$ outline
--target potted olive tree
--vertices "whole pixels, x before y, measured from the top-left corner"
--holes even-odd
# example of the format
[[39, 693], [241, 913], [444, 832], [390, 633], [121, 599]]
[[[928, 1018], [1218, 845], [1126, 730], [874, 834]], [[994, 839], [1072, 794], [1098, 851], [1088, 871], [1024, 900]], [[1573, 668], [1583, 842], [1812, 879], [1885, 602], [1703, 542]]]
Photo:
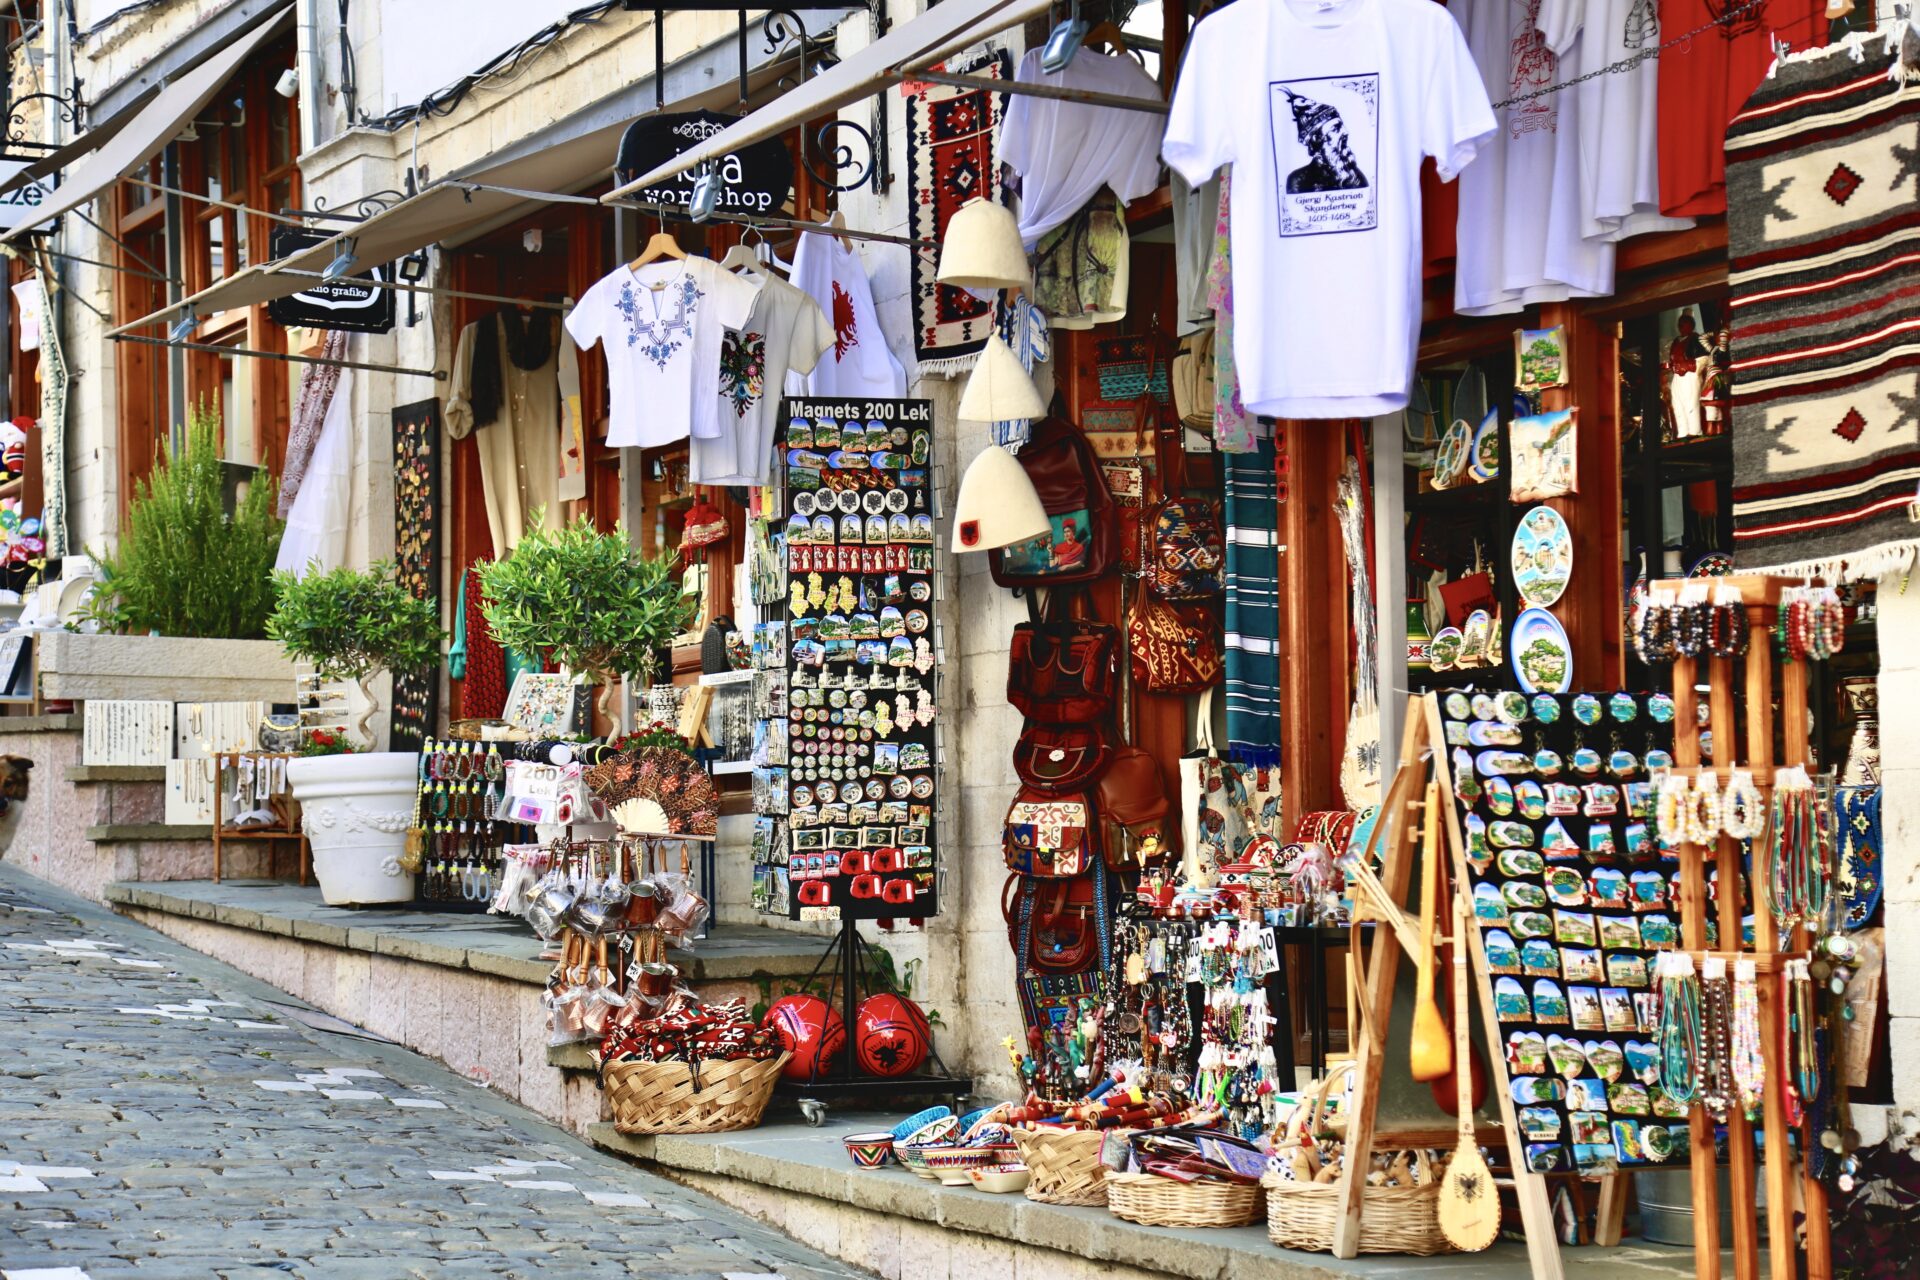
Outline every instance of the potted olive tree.
[[508, 650], [526, 654], [545, 653], [578, 681], [600, 685], [600, 713], [612, 718], [611, 696], [620, 677], [635, 677], [649, 685], [657, 674], [660, 653], [689, 622], [697, 606], [681, 592], [678, 557], [649, 558], [639, 553], [619, 527], [603, 534], [584, 518], [557, 532], [532, 528], [508, 556], [480, 569], [484, 613], [497, 641]]
[[414, 669], [437, 658], [443, 636], [433, 604], [410, 595], [395, 579], [391, 563], [379, 563], [364, 571], [343, 568], [299, 576], [285, 572], [275, 573], [277, 604], [266, 630], [291, 659], [310, 663], [323, 678], [356, 680], [369, 706], [354, 729], [362, 751], [307, 756], [288, 763], [288, 782], [302, 806], [303, 827], [311, 845], [313, 868], [327, 904], [354, 905], [409, 901], [413, 895], [413, 877], [399, 867], [413, 808], [418, 765], [416, 753], [376, 752], [369, 724], [379, 708], [370, 683], [380, 671]]

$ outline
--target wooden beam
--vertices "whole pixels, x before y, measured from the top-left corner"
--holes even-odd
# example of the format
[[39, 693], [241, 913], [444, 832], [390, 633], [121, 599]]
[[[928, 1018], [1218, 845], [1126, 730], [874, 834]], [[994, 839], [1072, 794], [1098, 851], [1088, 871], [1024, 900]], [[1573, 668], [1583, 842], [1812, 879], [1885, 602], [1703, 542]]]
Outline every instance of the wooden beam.
[[[1735, 1280], [1757, 1280], [1759, 1269], [1758, 1219], [1750, 1200], [1756, 1181], [1756, 1159], [1751, 1123], [1737, 1106], [1730, 1108], [1726, 1128], [1730, 1186], [1734, 1210], [1730, 1217]], [[1719, 880], [1716, 901], [1720, 944], [1725, 950], [1742, 951], [1744, 894], [1740, 890], [1740, 851], [1738, 842], [1723, 833], [1718, 837], [1715, 854]], [[1711, 756], [1714, 763], [1731, 765], [1737, 757], [1732, 662], [1728, 657], [1709, 658], [1709, 728], [1712, 735]]]
[[[1714, 1122], [1704, 1106], [1697, 1102], [1690, 1108], [1688, 1127], [1695, 1264], [1697, 1280], [1719, 1280], [1721, 1246], [1718, 1204], [1718, 1171], [1714, 1138]], [[1680, 871], [1679, 901], [1682, 945], [1693, 952], [1707, 949], [1706, 927], [1708, 911], [1703, 853], [1698, 845], [1684, 841], [1678, 848]], [[1677, 766], [1686, 767], [1699, 764], [1700, 750], [1696, 694], [1697, 664], [1694, 658], [1676, 658], [1672, 670], [1675, 732], [1673, 752]]]
[[1344, 808], [1337, 782], [1349, 706], [1349, 622], [1346, 569], [1335, 505], [1336, 489], [1344, 455], [1343, 432], [1336, 422], [1287, 422], [1289, 457], [1288, 497], [1281, 504], [1281, 584], [1285, 608], [1282, 622], [1283, 790], [1283, 829], [1294, 831], [1302, 813]]

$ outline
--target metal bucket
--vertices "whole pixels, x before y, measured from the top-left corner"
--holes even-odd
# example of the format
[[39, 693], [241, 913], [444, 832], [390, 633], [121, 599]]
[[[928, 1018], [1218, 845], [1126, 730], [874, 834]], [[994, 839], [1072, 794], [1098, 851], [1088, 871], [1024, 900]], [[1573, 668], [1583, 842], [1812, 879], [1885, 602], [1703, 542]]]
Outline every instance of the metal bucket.
[[[1677, 1168], [1661, 1170], [1642, 1169], [1635, 1172], [1643, 1238], [1653, 1242], [1689, 1247], [1694, 1244], [1694, 1213], [1690, 1170], [1683, 1165]], [[1732, 1240], [1730, 1169], [1722, 1165], [1718, 1171], [1718, 1201], [1722, 1245]], [[1763, 1245], [1768, 1240], [1764, 1181], [1760, 1175], [1764, 1163], [1756, 1161], [1756, 1196], [1759, 1240]]]

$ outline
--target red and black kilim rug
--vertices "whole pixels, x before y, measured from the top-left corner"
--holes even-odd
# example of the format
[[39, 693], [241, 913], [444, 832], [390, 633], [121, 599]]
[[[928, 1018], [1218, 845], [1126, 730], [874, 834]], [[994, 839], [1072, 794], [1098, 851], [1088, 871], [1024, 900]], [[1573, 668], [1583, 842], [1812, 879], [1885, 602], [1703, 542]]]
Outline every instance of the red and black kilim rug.
[[1877, 39], [1864, 44], [1865, 61], [1856, 61], [1843, 46], [1784, 64], [1761, 84], [1729, 127], [1726, 144], [1731, 270], [1735, 559], [1740, 572], [1775, 570], [1859, 579], [1907, 569], [1920, 545], [1920, 528], [1907, 515], [1920, 481], [1920, 89], [1888, 79], [1893, 60]]
[[[910, 85], [907, 97], [909, 232], [916, 239], [939, 241], [953, 212], [975, 197], [1000, 198], [995, 133], [1005, 108], [1005, 94], [926, 83]], [[981, 301], [968, 292], [936, 283], [937, 253], [914, 252], [911, 278], [915, 323], [915, 350], [923, 372], [950, 373], [966, 369], [995, 329], [997, 301]], [[991, 50], [970, 63], [951, 61], [943, 70], [958, 74], [1006, 81], [1012, 73], [1012, 56], [1003, 50]]]

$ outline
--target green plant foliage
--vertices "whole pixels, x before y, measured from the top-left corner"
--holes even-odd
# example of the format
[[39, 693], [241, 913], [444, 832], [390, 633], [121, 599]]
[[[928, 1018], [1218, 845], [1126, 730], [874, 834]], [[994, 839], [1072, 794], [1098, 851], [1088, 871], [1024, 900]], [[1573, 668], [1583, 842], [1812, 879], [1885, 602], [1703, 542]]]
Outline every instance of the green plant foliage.
[[659, 652], [690, 623], [696, 607], [682, 592], [677, 557], [649, 558], [639, 553], [619, 527], [603, 534], [584, 518], [559, 531], [540, 530], [536, 516], [531, 529], [508, 556], [480, 569], [484, 613], [499, 643], [509, 651], [528, 654], [550, 653], [552, 660], [573, 673], [609, 677], [638, 676], [650, 682], [657, 667]]
[[230, 517], [224, 510], [219, 411], [204, 405], [195, 412], [185, 434], [184, 447], [161, 460], [149, 477], [136, 485], [116, 550], [90, 553], [100, 567], [103, 583], [81, 615], [105, 632], [254, 640], [263, 637], [274, 602], [272, 570], [285, 524], [274, 515], [276, 485], [266, 477], [252, 484]]
[[303, 578], [284, 571], [273, 575], [279, 602], [268, 623], [268, 633], [292, 659], [311, 663], [324, 678], [360, 680], [382, 669], [412, 670], [436, 660], [444, 637], [434, 604], [415, 597], [395, 580], [392, 562], [380, 562], [363, 571], [341, 568], [324, 573], [311, 572]]

